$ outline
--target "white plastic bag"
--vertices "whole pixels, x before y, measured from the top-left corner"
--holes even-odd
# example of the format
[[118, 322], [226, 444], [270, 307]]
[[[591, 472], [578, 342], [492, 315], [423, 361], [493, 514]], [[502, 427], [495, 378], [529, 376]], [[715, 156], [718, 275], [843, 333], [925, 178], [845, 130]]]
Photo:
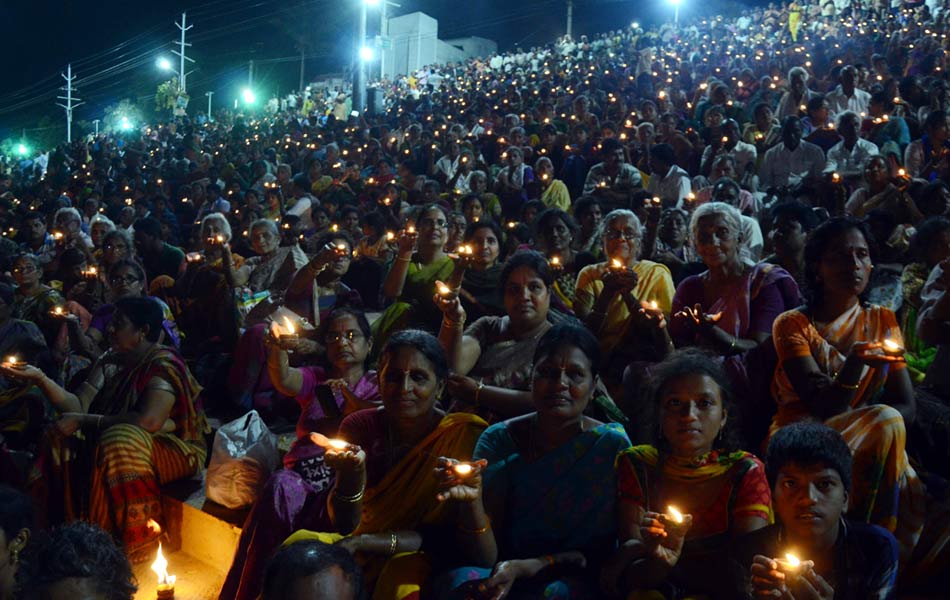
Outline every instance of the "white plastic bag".
[[277, 436], [270, 431], [255, 409], [247, 414], [222, 426], [215, 434], [211, 459], [206, 476], [206, 492], [207, 498], [228, 508], [235, 509], [250, 505], [254, 502], [270, 474], [278, 466]]

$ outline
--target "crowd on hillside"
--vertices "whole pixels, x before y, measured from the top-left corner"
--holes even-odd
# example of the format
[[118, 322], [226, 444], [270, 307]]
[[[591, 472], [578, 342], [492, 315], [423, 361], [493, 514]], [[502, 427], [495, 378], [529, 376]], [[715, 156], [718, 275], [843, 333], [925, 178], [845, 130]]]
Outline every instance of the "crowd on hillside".
[[950, 486], [950, 140], [945, 5], [829, 1], [747, 9], [739, 14], [622, 30], [452, 65], [431, 66], [380, 86], [384, 107], [355, 117], [346, 93], [315, 90], [262, 115], [220, 111], [87, 138], [32, 156], [0, 161], [0, 478], [0, 599], [75, 597], [79, 585], [96, 598], [131, 598], [131, 563], [152, 560], [163, 534], [162, 485], [200, 475], [208, 461], [212, 426], [256, 410], [274, 431], [296, 431], [295, 439], [249, 509], [221, 600], [309, 598], [753, 598], [813, 599], [939, 597], [950, 581]]

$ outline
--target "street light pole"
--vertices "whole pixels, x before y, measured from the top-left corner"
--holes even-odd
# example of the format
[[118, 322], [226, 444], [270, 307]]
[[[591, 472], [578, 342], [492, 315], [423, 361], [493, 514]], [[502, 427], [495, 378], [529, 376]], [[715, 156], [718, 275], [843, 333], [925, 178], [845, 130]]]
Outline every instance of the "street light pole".
[[568, 38], [572, 38], [573, 18], [573, 0], [567, 0], [567, 15], [566, 34]]
[[204, 94], [208, 97], [208, 106], [207, 115], [209, 121], [213, 121], [212, 116], [212, 97], [215, 92], [213, 91], [209, 91]]
[[360, 0], [360, 20], [356, 51], [357, 65], [357, 74], [356, 83], [353, 93], [353, 109], [362, 113], [365, 107], [366, 77], [366, 68], [365, 61], [362, 55], [362, 50], [365, 44], [367, 25], [367, 0]]
[[73, 85], [75, 78], [71, 70], [71, 63], [67, 67], [67, 74], [60, 74], [66, 82], [66, 86], [62, 89], [66, 92], [66, 96], [58, 96], [59, 99], [64, 100], [66, 104], [57, 104], [66, 110], [67, 129], [67, 142], [72, 142], [71, 128], [73, 117], [73, 110], [80, 105], [85, 103], [73, 96], [73, 92], [76, 91]]

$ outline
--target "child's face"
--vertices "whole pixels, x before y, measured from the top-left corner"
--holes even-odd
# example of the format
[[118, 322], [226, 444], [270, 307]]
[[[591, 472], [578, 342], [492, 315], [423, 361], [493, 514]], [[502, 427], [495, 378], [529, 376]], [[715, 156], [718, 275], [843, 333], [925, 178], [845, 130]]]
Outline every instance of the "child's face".
[[784, 527], [790, 539], [795, 539], [806, 543], [810, 541], [818, 542], [827, 540], [830, 533], [834, 531], [842, 515], [848, 508], [848, 495], [840, 476], [836, 470], [823, 464], [805, 465], [794, 463], [787, 463], [778, 472], [772, 492], [776, 516]]

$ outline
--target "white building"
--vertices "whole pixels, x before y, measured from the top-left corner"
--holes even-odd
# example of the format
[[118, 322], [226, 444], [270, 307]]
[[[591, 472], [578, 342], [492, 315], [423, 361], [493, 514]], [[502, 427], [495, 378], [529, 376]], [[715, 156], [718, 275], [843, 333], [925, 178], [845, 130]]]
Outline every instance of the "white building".
[[461, 38], [443, 41], [438, 39], [438, 21], [422, 12], [415, 12], [406, 15], [390, 18], [388, 22], [389, 38], [388, 43], [384, 43], [384, 76], [388, 78], [401, 75], [406, 75], [426, 65], [462, 61], [475, 57], [487, 56], [497, 51], [497, 45], [494, 41], [478, 37]]

